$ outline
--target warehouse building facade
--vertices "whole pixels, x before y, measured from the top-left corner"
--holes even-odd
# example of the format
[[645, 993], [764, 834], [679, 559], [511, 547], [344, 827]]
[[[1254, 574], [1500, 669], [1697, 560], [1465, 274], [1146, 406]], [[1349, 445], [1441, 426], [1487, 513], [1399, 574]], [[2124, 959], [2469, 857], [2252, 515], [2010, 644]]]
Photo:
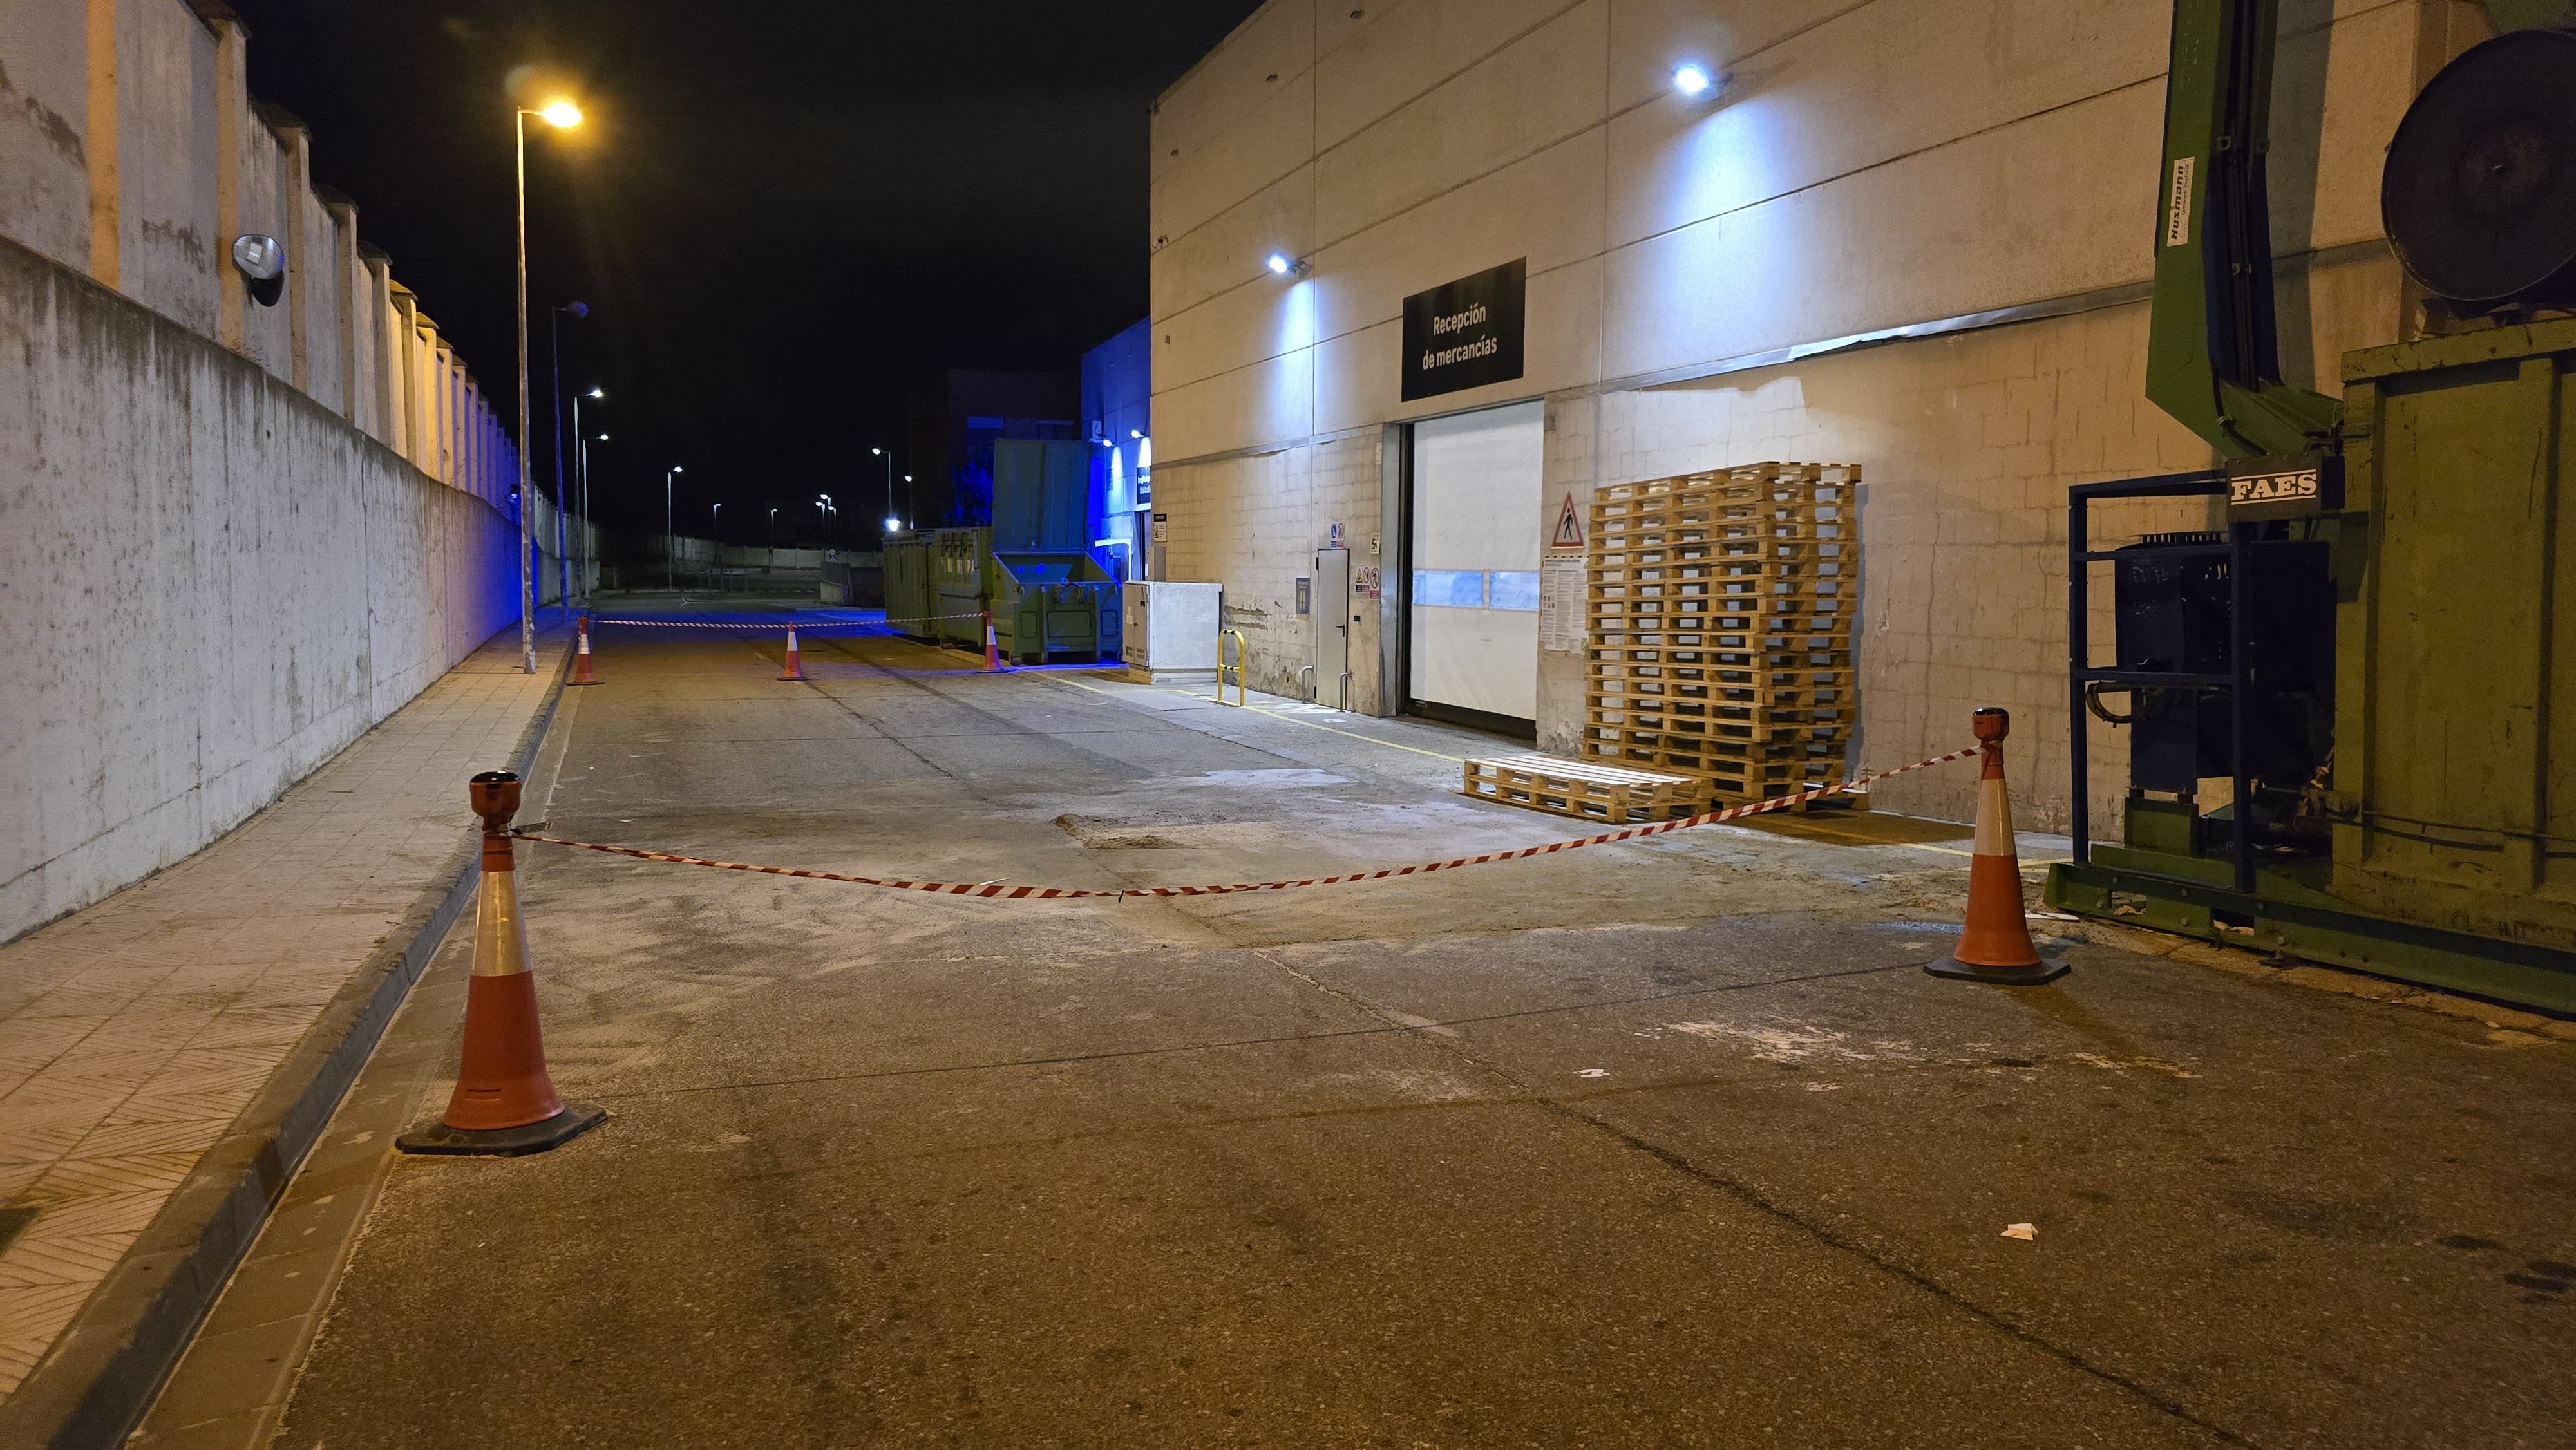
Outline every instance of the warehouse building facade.
[[[1413, 711], [1532, 734], [1542, 748], [1571, 755], [1584, 724], [1580, 530], [1599, 487], [1776, 459], [1859, 465], [1858, 767], [1876, 769], [1956, 747], [1976, 706], [2012, 709], [2025, 826], [2062, 824], [2068, 810], [2065, 488], [2074, 483], [2211, 466], [2209, 447], [2142, 396], [2169, 10], [2114, 1], [1882, 0], [1781, 4], [1739, 0], [1272, 0], [1161, 98], [1152, 123], [1152, 574], [1222, 583], [1227, 624], [1247, 638], [1254, 686], [1379, 714]], [[2422, 79], [2486, 31], [2474, 5], [2284, 3], [2270, 156], [2285, 373], [2333, 392], [2341, 352], [2403, 336], [2413, 303], [2382, 235], [2376, 197], [2382, 150]], [[1972, 782], [1937, 772], [1889, 783], [1879, 799], [1896, 809], [1965, 817]], [[2200, 526], [2196, 505], [2111, 521], [2133, 531]], [[2097, 748], [2091, 793], [2108, 807], [2126, 762]]]

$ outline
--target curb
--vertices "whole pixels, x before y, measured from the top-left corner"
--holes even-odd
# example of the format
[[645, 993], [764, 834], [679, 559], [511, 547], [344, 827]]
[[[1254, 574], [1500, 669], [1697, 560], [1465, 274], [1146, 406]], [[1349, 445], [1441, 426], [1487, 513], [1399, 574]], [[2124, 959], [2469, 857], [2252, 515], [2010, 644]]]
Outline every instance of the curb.
[[[349, 978], [227, 1134], [192, 1169], [27, 1380], [0, 1407], [0, 1442], [59, 1450], [114, 1450], [140, 1422], [449, 929], [473, 898], [479, 867], [479, 836], [471, 830], [442, 868], [446, 875], [423, 892]], [[510, 754], [509, 769], [528, 772], [561, 701], [573, 656], [567, 644], [544, 698]]]

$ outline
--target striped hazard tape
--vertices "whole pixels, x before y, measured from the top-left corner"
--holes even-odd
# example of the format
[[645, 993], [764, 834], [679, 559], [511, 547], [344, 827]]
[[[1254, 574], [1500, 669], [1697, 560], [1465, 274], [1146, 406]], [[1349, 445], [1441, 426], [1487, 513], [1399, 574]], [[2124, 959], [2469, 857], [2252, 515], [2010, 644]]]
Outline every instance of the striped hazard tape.
[[1973, 746], [1838, 784], [1671, 821], [1627, 828], [1587, 837], [1408, 866], [1302, 879], [1215, 885], [1161, 886], [1110, 889], [1050, 887], [996, 883], [942, 883], [730, 862], [512, 831], [520, 840], [578, 848], [649, 861], [988, 899], [1167, 898], [1265, 892], [1412, 876], [1531, 857], [1640, 838], [1787, 809], [1813, 799], [1861, 788], [1894, 776], [1975, 756], [1980, 748]]
[[890, 625], [984, 618], [983, 612], [901, 619], [867, 618], [863, 619], [803, 618], [751, 622], [731, 621], [707, 621], [601, 616], [591, 619], [594, 626], [614, 626], [696, 629], [776, 633], [792, 627], [802, 633], [817, 633], [847, 629], [875, 629]]

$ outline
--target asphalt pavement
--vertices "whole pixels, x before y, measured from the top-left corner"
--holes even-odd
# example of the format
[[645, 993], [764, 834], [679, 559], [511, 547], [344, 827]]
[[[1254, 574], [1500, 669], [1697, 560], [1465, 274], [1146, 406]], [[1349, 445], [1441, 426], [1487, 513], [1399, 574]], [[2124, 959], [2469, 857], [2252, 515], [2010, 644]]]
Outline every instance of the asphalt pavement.
[[[291, 1285], [248, 1268], [227, 1302], [328, 1301], [319, 1335], [244, 1344], [280, 1388], [255, 1423], [281, 1446], [2543, 1446], [2576, 1444], [2576, 1048], [2545, 1033], [2302, 987], [2254, 963], [2176, 959], [2168, 941], [2064, 921], [2039, 924], [2073, 975], [2024, 992], [1933, 980], [1966, 880], [1963, 829], [1850, 815], [1720, 828], [1426, 877], [1246, 897], [995, 902], [706, 870], [523, 844], [521, 875], [555, 1081], [612, 1118], [556, 1152], [519, 1160], [395, 1159], [383, 1139], [443, 1104], [471, 929], [455, 931], [271, 1233], [339, 1214]], [[1080, 669], [980, 675], [965, 656], [889, 637], [803, 637], [804, 684], [777, 681], [778, 640], [613, 628], [600, 639], [601, 688], [570, 693], [522, 816], [554, 835], [854, 874], [1108, 887], [1304, 876], [1558, 839], [1580, 826], [1458, 796], [1455, 757], [1497, 741], [1268, 701], [1244, 712]], [[219, 1353], [184, 1366], [146, 1444], [216, 1444], [191, 1426], [246, 1425]]]

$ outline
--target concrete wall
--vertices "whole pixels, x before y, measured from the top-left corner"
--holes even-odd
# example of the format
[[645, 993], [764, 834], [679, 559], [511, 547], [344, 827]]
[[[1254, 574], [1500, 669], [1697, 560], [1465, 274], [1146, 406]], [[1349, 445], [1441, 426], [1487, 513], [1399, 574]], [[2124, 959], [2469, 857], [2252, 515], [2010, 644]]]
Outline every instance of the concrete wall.
[[0, 648], [0, 790], [12, 827], [0, 836], [0, 938], [5, 938], [184, 857], [276, 797], [517, 617], [514, 522], [471, 494], [440, 484], [250, 360], [11, 243], [0, 242]]
[[[382, 255], [360, 248], [355, 205], [312, 184], [303, 124], [247, 95], [243, 27], [215, 0], [54, 0], [0, 5], [0, 641], [13, 665], [0, 682], [0, 939], [83, 904], [203, 846], [405, 702], [518, 613], [512, 485], [518, 464], [499, 417]], [[289, 268], [276, 306], [256, 304], [229, 253], [244, 232], [282, 240]]]
[[[1255, 680], [1283, 685], [1312, 654], [1289, 592], [1334, 519], [1349, 529], [1355, 570], [1373, 566], [1390, 423], [1536, 396], [1550, 403], [1544, 535], [1567, 494], [1583, 505], [1597, 485], [1779, 457], [1864, 465], [1863, 763], [1874, 769], [1952, 745], [1978, 703], [2015, 711], [2026, 819], [2065, 820], [2063, 489], [2075, 482], [2209, 464], [2209, 450], [2140, 397], [2170, 6], [2115, 0], [1409, 0], [1369, 5], [1273, 0], [1161, 99], [1152, 128], [1155, 507], [1171, 515], [1166, 574], [1225, 583], [1230, 623], [1251, 637]], [[2332, 385], [2339, 351], [2397, 337], [2405, 301], [2377, 230], [2378, 157], [2421, 78], [2469, 39], [2450, 0], [2284, 0], [2271, 159], [2288, 371]], [[1528, 259], [1525, 377], [1408, 405], [1397, 400], [1402, 297], [1516, 258]], [[1582, 715], [1580, 655], [1541, 656], [1541, 745], [1570, 752]], [[1968, 781], [1929, 774], [1890, 784], [1882, 799], [1904, 810], [1966, 814]], [[1846, 351], [1858, 335], [1913, 326], [1935, 335], [2002, 308], [2027, 321]], [[1354, 639], [1355, 690], [1369, 709], [1392, 705], [1374, 639]], [[1715, 101], [1678, 97], [1669, 76], [1686, 59], [1733, 76]], [[1311, 276], [1281, 280], [1262, 266], [1272, 250], [1313, 262]], [[1397, 628], [1391, 599], [1367, 622]]]
[[[223, 5], [175, 0], [58, 0], [0, 6], [0, 233], [243, 355], [442, 481], [503, 504], [517, 464], [500, 417], [387, 264], [361, 255], [357, 206], [310, 181], [308, 132], [294, 116], [251, 99], [244, 87], [246, 32]], [[289, 265], [283, 295], [273, 307], [256, 304], [229, 258], [233, 238], [251, 232], [282, 240]]]

